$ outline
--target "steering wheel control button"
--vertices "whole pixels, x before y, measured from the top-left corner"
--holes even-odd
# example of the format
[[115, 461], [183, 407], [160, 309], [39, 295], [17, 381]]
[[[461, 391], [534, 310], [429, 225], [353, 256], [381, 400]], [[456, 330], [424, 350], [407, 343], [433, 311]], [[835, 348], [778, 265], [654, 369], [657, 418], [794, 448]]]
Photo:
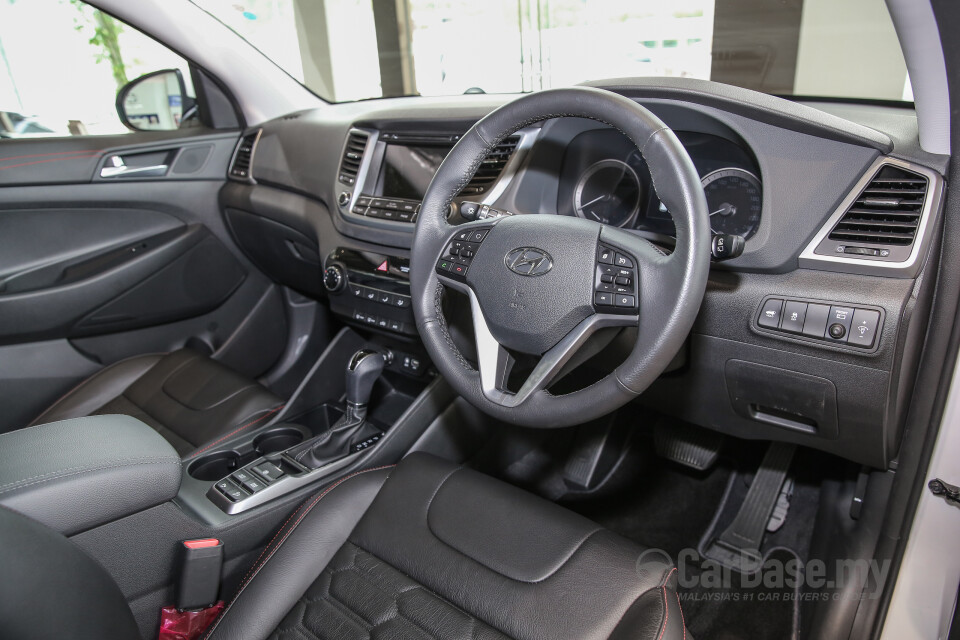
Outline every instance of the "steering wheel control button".
[[487, 229], [479, 229], [471, 231], [467, 238], [468, 242], [478, 243], [482, 242], [486, 235], [489, 230]]
[[450, 270], [450, 272], [461, 277], [466, 275], [467, 271], [467, 265], [460, 264], [455, 262]]
[[614, 307], [605, 311], [619, 314], [636, 312], [637, 300], [633, 287], [636, 277], [635, 259], [627, 254], [605, 245], [600, 245], [597, 249], [595, 268], [594, 303], [596, 307]]
[[765, 328], [779, 329], [782, 313], [783, 299], [771, 298], [764, 303], [757, 321], [758, 325]]
[[850, 307], [840, 306], [831, 306], [828, 318], [828, 324], [827, 337], [832, 340], [845, 342], [851, 326], [855, 309]]
[[595, 304], [598, 306], [607, 306], [611, 307], [615, 306], [614, 298], [614, 294], [610, 293], [602, 292], [595, 292]]
[[795, 333], [802, 333], [804, 323], [808, 307], [807, 303], [787, 300], [784, 306], [781, 327], [782, 330]]
[[826, 330], [830, 309], [829, 305], [817, 304], [811, 303], [807, 305], [807, 310], [802, 330], [802, 335], [818, 338], [823, 338]]
[[870, 349], [874, 344], [880, 319], [880, 313], [874, 310], [860, 309], [856, 309], [854, 313], [852, 322], [849, 331], [848, 344]]

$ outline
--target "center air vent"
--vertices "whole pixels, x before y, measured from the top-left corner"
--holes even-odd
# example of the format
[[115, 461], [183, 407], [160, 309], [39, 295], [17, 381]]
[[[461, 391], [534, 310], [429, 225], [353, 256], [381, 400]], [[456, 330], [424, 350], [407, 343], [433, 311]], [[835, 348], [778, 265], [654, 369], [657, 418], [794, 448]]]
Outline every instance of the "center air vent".
[[927, 194], [928, 181], [924, 176], [888, 164], [880, 169], [837, 223], [827, 238], [835, 242], [890, 246], [909, 246], [914, 242]]
[[231, 177], [243, 180], [248, 180], [252, 179], [252, 163], [254, 151], [261, 132], [259, 130], [241, 138], [233, 157], [230, 167], [229, 174]]
[[369, 134], [359, 130], [352, 130], [348, 136], [341, 162], [338, 180], [343, 184], [353, 186], [355, 183], [366, 147]]
[[496, 181], [519, 144], [520, 136], [514, 135], [506, 138], [497, 145], [493, 149], [485, 158], [469, 183], [460, 191], [461, 195], [479, 194], [484, 192]]

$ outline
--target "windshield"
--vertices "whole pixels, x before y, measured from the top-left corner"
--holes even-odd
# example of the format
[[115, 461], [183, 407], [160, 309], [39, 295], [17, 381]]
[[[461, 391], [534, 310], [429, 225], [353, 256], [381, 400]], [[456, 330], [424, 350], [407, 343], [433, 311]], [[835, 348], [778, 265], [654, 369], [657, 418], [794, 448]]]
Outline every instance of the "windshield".
[[688, 77], [713, 80], [773, 94], [897, 101], [913, 101], [903, 56], [886, 5], [880, 0], [583, 0], [330, 0], [192, 0], [243, 37], [318, 96], [334, 102], [391, 96], [526, 92], [606, 78], [647, 76]]

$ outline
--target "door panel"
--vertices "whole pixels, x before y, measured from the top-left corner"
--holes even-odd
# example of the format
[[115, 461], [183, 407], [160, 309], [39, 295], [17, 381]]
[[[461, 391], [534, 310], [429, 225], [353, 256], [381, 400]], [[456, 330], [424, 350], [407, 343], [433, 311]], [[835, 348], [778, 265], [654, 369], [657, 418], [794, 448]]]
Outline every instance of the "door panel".
[[[175, 349], [189, 344], [215, 353], [229, 344], [246, 344], [251, 350], [247, 375], [262, 375], [279, 356], [286, 339], [284, 304], [277, 288], [238, 250], [225, 226], [217, 200], [239, 135], [197, 128], [180, 131], [122, 135], [0, 141], [0, 401], [6, 409], [0, 416], [0, 432], [22, 427], [61, 394], [99, 369], [126, 357]], [[258, 339], [243, 338], [252, 329], [258, 331]]]
[[[176, 170], [153, 179], [222, 179], [237, 139], [235, 134], [214, 133], [202, 127], [175, 131], [142, 132], [108, 136], [79, 136], [67, 138], [33, 138], [0, 140], [0, 186], [61, 183], [78, 183], [111, 179], [99, 177], [102, 167], [115, 155], [144, 153], [173, 152], [174, 159], [170, 166]], [[197, 147], [207, 148], [209, 161], [194, 167], [184, 162], [177, 171], [177, 160]]]

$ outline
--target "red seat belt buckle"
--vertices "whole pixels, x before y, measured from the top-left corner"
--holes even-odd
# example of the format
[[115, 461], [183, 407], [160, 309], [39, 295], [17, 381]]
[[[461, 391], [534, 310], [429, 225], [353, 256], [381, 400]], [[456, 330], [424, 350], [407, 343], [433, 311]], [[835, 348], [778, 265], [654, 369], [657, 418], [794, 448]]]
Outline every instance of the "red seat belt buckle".
[[225, 605], [223, 601], [219, 601], [213, 606], [202, 609], [190, 611], [181, 611], [173, 607], [164, 607], [161, 611], [161, 620], [158, 640], [198, 640], [220, 614]]
[[180, 549], [180, 568], [176, 594], [176, 605], [162, 609], [159, 640], [196, 640], [217, 617], [224, 607], [224, 603], [218, 599], [223, 558], [223, 545], [220, 540], [213, 538], [182, 541]]

